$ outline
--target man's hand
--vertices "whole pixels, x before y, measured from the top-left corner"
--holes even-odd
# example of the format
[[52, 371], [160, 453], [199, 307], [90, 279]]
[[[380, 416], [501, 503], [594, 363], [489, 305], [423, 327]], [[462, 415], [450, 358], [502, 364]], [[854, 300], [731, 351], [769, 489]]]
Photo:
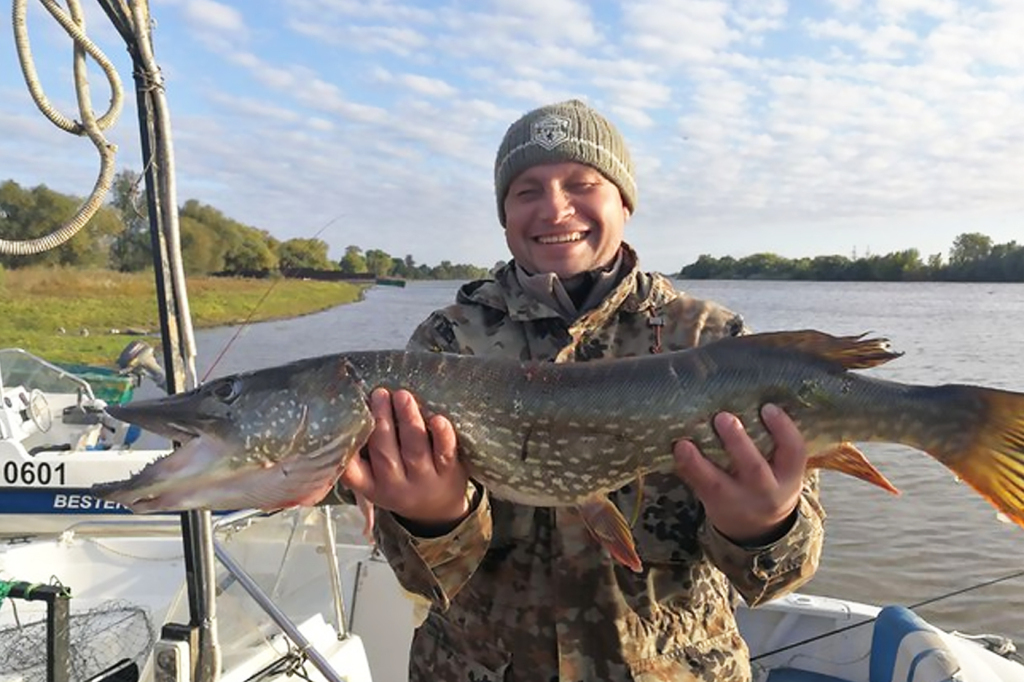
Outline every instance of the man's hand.
[[367, 500], [404, 518], [419, 529], [441, 529], [453, 527], [470, 512], [466, 494], [468, 477], [465, 468], [457, 458], [456, 435], [450, 420], [437, 415], [425, 422], [415, 399], [408, 391], [400, 390], [391, 395], [387, 390], [378, 388], [371, 394], [370, 407], [377, 424], [367, 443], [368, 457], [355, 456], [340, 477], [342, 484]]
[[738, 418], [728, 413], [718, 413], [714, 419], [714, 427], [732, 460], [733, 470], [727, 473], [702, 456], [693, 442], [682, 440], [675, 443], [674, 454], [678, 474], [691, 488], [703, 504], [707, 518], [722, 534], [739, 544], [760, 545], [776, 540], [787, 530], [790, 519], [799, 501], [807, 462], [806, 445], [794, 422], [777, 406], [768, 404], [762, 408], [761, 417], [776, 443], [772, 461], [768, 462], [755, 446]]

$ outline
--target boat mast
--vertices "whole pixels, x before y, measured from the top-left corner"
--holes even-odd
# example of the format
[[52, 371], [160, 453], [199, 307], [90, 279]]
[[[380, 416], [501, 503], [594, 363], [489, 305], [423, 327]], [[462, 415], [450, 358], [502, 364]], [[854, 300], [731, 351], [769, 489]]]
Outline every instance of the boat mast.
[[[181, 257], [172, 140], [163, 78], [154, 58], [148, 0], [97, 0], [125, 42], [132, 60], [138, 110], [143, 167], [145, 175], [153, 261], [168, 393], [177, 393], [196, 386], [195, 346]], [[219, 678], [220, 654], [216, 639], [214, 543], [210, 511], [189, 511], [181, 515], [190, 621], [186, 627], [165, 626], [165, 633], [187, 639], [192, 650], [193, 680], [211, 682]]]

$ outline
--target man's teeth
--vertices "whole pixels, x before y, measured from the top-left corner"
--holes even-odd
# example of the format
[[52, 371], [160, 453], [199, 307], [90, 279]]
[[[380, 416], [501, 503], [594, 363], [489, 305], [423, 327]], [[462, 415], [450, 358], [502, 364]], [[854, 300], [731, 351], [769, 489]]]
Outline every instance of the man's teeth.
[[579, 241], [585, 238], [585, 234], [580, 232], [573, 232], [575, 233], [553, 235], [541, 236], [536, 239], [542, 244], [553, 244], [574, 242]]

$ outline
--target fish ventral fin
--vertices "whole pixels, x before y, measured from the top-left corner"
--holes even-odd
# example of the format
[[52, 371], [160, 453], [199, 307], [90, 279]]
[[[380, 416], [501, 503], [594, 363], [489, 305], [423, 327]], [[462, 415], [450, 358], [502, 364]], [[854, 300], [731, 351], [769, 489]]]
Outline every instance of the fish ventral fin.
[[598, 543], [608, 551], [614, 560], [638, 573], [642, 571], [642, 563], [637, 553], [631, 531], [624, 517], [614, 504], [605, 495], [601, 494], [589, 498], [578, 506], [578, 510], [587, 528]]
[[958, 390], [965, 392], [966, 396], [983, 404], [983, 422], [976, 424], [973, 440], [965, 451], [955, 452], [928, 451], [971, 486], [1003, 514], [1019, 526], [1024, 527], [1024, 394], [973, 386], [958, 386]]
[[865, 334], [854, 336], [835, 336], [815, 330], [770, 332], [727, 338], [726, 342], [794, 351], [834, 363], [845, 369], [864, 369], [879, 366], [903, 355], [893, 350], [888, 339], [880, 337], [869, 337]]
[[859, 449], [849, 442], [843, 442], [833, 448], [810, 456], [807, 461], [807, 468], [819, 468], [835, 471], [855, 477], [885, 490], [895, 495], [900, 495], [900, 491], [877, 469]]

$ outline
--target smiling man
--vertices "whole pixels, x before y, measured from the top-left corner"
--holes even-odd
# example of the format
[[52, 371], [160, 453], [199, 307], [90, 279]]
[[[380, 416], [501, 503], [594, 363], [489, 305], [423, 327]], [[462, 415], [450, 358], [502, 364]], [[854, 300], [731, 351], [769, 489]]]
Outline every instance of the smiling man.
[[[642, 572], [619, 565], [598, 545], [577, 509], [535, 508], [492, 498], [468, 477], [457, 456], [457, 440], [451, 423], [439, 415], [425, 421], [412, 394], [377, 390], [370, 399], [377, 426], [368, 443], [368, 458], [355, 458], [340, 480], [381, 510], [376, 538], [405, 588], [431, 602], [425, 622], [415, 632], [410, 658], [410, 680], [609, 681], [747, 682], [751, 676], [747, 650], [733, 616], [737, 593], [753, 606], [797, 588], [814, 574], [821, 549], [823, 512], [817, 500], [817, 478], [806, 473], [806, 452], [800, 433], [786, 415], [768, 405], [761, 414], [776, 443], [772, 463], [766, 462], [734, 415], [717, 414], [714, 425], [735, 466], [728, 474], [706, 461], [691, 443], [680, 441], [673, 448], [678, 471], [651, 475], [610, 497], [627, 514], [639, 503], [634, 531]], [[741, 318], [720, 306], [677, 292], [665, 277], [640, 270], [635, 252], [623, 241], [625, 226], [637, 205], [637, 188], [628, 147], [611, 122], [576, 99], [536, 109], [510, 125], [494, 162], [498, 213], [513, 260], [489, 279], [463, 285], [454, 304], [434, 313], [418, 327], [408, 345], [414, 349], [567, 363], [678, 350], [745, 332]]]

